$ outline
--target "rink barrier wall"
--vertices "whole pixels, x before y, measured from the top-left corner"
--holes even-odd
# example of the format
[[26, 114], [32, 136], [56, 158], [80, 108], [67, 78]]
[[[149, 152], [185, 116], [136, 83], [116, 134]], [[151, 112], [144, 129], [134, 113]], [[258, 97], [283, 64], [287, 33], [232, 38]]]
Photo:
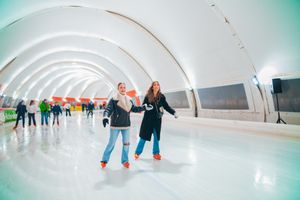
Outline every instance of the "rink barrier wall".
[[[219, 128], [226, 128], [231, 129], [238, 130], [242, 132], [244, 131], [248, 133], [250, 132], [254, 134], [259, 134], [273, 136], [279, 136], [295, 138], [300, 140], [300, 125], [279, 124], [248, 121], [230, 120], [219, 119], [201, 118], [197, 118], [191, 117], [181, 116], [177, 119], [173, 119], [175, 118], [167, 113], [163, 118], [163, 120], [167, 120], [176, 121], [176, 123], [189, 124], [199, 126], [207, 126]], [[132, 113], [132, 115], [141, 118], [144, 115]]]
[[5, 124], [3, 123], [9, 122], [16, 121], [17, 117], [17, 115], [15, 111], [15, 109], [0, 109], [0, 125]]

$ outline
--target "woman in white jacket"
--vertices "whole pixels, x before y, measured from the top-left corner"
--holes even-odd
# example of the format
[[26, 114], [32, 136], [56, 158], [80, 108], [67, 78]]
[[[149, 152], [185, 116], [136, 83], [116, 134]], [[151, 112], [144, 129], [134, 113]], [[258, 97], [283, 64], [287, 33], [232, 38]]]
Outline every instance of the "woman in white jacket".
[[31, 118], [33, 121], [33, 123], [36, 128], [35, 112], [36, 114], [37, 110], [37, 106], [35, 104], [34, 100], [31, 100], [27, 110], [28, 110], [29, 126], [31, 126]]

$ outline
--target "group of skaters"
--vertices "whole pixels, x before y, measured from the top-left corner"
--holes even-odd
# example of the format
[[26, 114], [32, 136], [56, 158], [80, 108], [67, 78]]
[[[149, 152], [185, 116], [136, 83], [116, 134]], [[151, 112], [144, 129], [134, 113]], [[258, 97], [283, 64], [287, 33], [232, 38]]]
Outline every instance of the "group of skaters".
[[[31, 125], [33, 121], [33, 126], [36, 127], [36, 119], [35, 117], [38, 110], [38, 108], [34, 100], [31, 100], [28, 106], [25, 105], [25, 101], [21, 100], [18, 104], [16, 110], [17, 117], [15, 127], [14, 125], [13, 129], [17, 129], [19, 121], [22, 120], [22, 125], [24, 129], [25, 127], [25, 115], [28, 111], [28, 126], [32, 126]], [[56, 122], [59, 127], [59, 117], [60, 113], [62, 116], [62, 108], [59, 104], [58, 102], [55, 102], [53, 106], [50, 103], [47, 99], [45, 99], [39, 104], [39, 108], [41, 115], [41, 124], [43, 127], [44, 123], [47, 127], [49, 123], [48, 119], [51, 118], [51, 113], [53, 113], [53, 122], [52, 124], [54, 125], [56, 120]], [[64, 107], [66, 111], [66, 116], [71, 116], [71, 107], [70, 103], [66, 103]]]
[[86, 109], [87, 117], [88, 118], [89, 118], [90, 114], [92, 118], [94, 113], [92, 112], [95, 110], [95, 106], [93, 102], [91, 101], [87, 104], [83, 103], [82, 106], [82, 111], [83, 113]]
[[130, 167], [129, 159], [128, 158], [130, 142], [130, 112], [138, 112], [145, 111], [141, 125], [139, 135], [140, 138], [134, 154], [134, 159], [139, 159], [139, 158], [143, 151], [146, 141], [151, 141], [151, 137], [153, 136], [153, 151], [152, 149], [153, 158], [157, 160], [161, 160], [159, 144], [163, 113], [164, 109], [176, 118], [178, 118], [177, 112], [168, 105], [165, 96], [161, 93], [159, 81], [154, 81], [149, 88], [142, 104], [142, 106], [135, 106], [130, 97], [126, 95], [126, 87], [125, 83], [118, 83], [118, 91], [116, 95], [110, 99], [106, 109], [103, 114], [103, 126], [105, 127], [110, 121], [110, 135], [108, 143], [104, 151], [100, 165], [104, 169], [107, 165], [119, 134], [122, 133], [122, 148], [121, 163], [126, 168]]
[[[102, 122], [104, 127], [110, 123], [110, 136], [102, 157], [101, 164], [102, 169], [106, 167], [108, 163], [119, 134], [122, 133], [122, 148], [121, 163], [126, 168], [130, 168], [129, 158], [128, 158], [130, 142], [130, 112], [139, 112], [144, 111], [143, 119], [141, 125], [139, 135], [140, 138], [134, 154], [134, 159], [139, 159], [139, 158], [143, 151], [146, 141], [151, 141], [153, 135], [153, 151], [152, 149], [153, 158], [157, 160], [161, 160], [161, 157], [159, 145], [163, 113], [164, 109], [178, 119], [178, 116], [174, 109], [169, 106], [164, 95], [163, 94], [160, 89], [160, 85], [158, 81], [154, 81], [149, 88], [141, 106], [135, 106], [130, 97], [126, 95], [126, 87], [125, 83], [119, 83], [117, 87], [118, 91], [109, 101], [103, 113], [103, 118]], [[48, 118], [50, 118], [50, 113], [53, 112], [53, 126], [56, 121], [59, 126], [59, 115], [62, 114], [62, 108], [56, 101], [52, 108], [50, 104], [45, 98], [39, 105], [41, 116], [41, 124], [43, 127], [44, 123], [48, 126]], [[22, 101], [18, 104], [16, 112], [17, 114], [17, 120], [14, 129], [17, 128], [19, 121], [22, 117], [23, 127], [25, 127], [25, 113], [28, 112], [29, 124], [27, 125], [31, 126], [31, 121], [33, 121], [33, 125], [36, 126], [35, 115], [38, 109], [33, 100], [31, 100], [29, 105], [27, 108], [24, 101]], [[93, 116], [94, 104], [92, 101], [87, 106], [87, 117]], [[71, 106], [68, 102], [64, 107], [66, 111], [66, 116], [71, 116]]]

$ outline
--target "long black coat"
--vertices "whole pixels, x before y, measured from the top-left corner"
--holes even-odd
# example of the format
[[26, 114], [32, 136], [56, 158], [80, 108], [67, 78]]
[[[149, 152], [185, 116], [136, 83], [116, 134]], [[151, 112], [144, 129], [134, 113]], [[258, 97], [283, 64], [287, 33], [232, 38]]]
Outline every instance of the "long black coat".
[[158, 110], [161, 106], [162, 107], [171, 114], [174, 115], [175, 111], [175, 110], [171, 108], [168, 104], [164, 95], [162, 94], [158, 101], [155, 102], [157, 103], [150, 103], [147, 96], [145, 98], [143, 102], [143, 104], [151, 104], [153, 107], [153, 109], [149, 111], [145, 111], [144, 114], [141, 126], [139, 135], [140, 137], [141, 138], [148, 141], [151, 141], [151, 137], [153, 132], [153, 129], [155, 129], [157, 133], [158, 140], [160, 140], [160, 136], [162, 119], [157, 117]]

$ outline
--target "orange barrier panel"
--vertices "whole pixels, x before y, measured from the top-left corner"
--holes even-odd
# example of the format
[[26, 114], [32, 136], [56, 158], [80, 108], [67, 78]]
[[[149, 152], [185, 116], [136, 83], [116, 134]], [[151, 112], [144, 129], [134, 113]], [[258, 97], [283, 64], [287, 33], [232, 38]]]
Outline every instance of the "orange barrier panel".
[[65, 97], [66, 100], [72, 102], [76, 101], [76, 99], [72, 97]]
[[108, 98], [95, 98], [97, 97], [93, 98], [93, 100], [108, 100]]
[[[65, 104], [64, 98], [67, 102], [75, 102], [77, 103], [76, 104], [76, 106], [80, 106], [82, 102], [83, 103], [89, 103], [91, 99], [89, 98], [83, 98], [85, 97], [79, 98], [80, 102], [76, 102], [77, 99], [73, 97], [64, 97], [66, 98], [54, 96], [53, 95], [51, 105], [54, 102], [61, 102], [63, 107]], [[136, 102], [137, 105], [141, 105], [141, 104], [140, 100], [138, 96], [136, 96], [136, 92], [135, 90], [131, 90], [126, 93], [126, 94], [132, 98], [135, 98]], [[103, 101], [103, 104], [106, 105], [106, 100], [107, 102], [108, 98], [96, 97], [92, 99], [95, 101]], [[95, 102], [95, 107], [97, 104], [97, 102]], [[74, 109], [77, 110], [77, 109], [78, 108]]]
[[87, 104], [90, 100], [90, 98], [80, 98], [78, 99], [82, 102], [86, 102]]
[[57, 97], [53, 96], [52, 99], [53, 101], [62, 102], [63, 100], [63, 98], [61, 97]]
[[137, 106], [141, 105], [141, 103], [139, 97], [137, 95], [135, 90], [129, 90], [131, 91], [127, 91], [126, 94], [132, 98], [135, 98]]

